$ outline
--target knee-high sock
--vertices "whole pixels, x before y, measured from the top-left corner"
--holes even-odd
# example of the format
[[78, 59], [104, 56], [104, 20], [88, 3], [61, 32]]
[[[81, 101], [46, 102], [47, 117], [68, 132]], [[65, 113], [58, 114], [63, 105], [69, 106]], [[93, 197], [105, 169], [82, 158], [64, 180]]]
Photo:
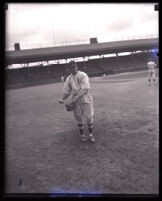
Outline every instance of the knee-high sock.
[[93, 132], [93, 124], [88, 124], [88, 128], [89, 134], [92, 134]]
[[83, 135], [83, 124], [78, 124], [78, 127], [81, 135]]

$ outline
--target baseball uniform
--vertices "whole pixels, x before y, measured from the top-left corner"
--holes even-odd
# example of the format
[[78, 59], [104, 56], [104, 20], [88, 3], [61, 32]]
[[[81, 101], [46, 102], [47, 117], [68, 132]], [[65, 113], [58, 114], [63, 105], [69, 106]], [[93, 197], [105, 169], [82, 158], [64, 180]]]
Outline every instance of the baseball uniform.
[[149, 61], [147, 64], [148, 68], [148, 79], [151, 80], [151, 78], [155, 80], [155, 69], [156, 65], [153, 61]]
[[89, 78], [87, 74], [83, 72], [79, 71], [78, 71], [76, 75], [70, 74], [67, 78], [64, 84], [63, 92], [62, 92], [64, 96], [69, 97], [67, 96], [72, 95], [72, 97], [79, 95], [80, 97], [77, 102], [75, 109], [73, 111], [74, 116], [78, 124], [82, 124], [83, 122], [83, 115], [85, 115], [88, 124], [91, 125], [93, 124], [94, 109], [93, 106], [93, 99], [89, 90], [90, 90], [90, 87]]

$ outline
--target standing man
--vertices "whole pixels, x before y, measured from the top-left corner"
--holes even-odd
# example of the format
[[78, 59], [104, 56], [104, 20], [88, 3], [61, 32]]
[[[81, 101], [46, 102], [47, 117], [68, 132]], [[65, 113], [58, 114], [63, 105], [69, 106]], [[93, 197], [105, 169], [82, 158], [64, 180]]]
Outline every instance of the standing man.
[[83, 116], [85, 116], [88, 127], [89, 135], [89, 139], [91, 142], [95, 142], [95, 139], [93, 135], [93, 122], [94, 112], [93, 103], [93, 99], [90, 93], [90, 87], [89, 78], [87, 74], [81, 71], [78, 71], [78, 66], [76, 62], [72, 61], [69, 64], [69, 68], [71, 73], [67, 78], [65, 81], [61, 98], [60, 98], [58, 103], [63, 104], [65, 99], [67, 99], [71, 94], [72, 98], [72, 102], [76, 103], [74, 108], [73, 110], [73, 114], [80, 132], [81, 136], [81, 141], [85, 141], [87, 140], [83, 131]]
[[61, 77], [61, 81], [64, 82], [65, 80], [63, 74]]
[[155, 81], [156, 81], [155, 78], [155, 69], [156, 65], [155, 62], [151, 61], [150, 60], [147, 64], [148, 68], [148, 77], [149, 87], [151, 84], [151, 77], [154, 83], [154, 86], [156, 84]]

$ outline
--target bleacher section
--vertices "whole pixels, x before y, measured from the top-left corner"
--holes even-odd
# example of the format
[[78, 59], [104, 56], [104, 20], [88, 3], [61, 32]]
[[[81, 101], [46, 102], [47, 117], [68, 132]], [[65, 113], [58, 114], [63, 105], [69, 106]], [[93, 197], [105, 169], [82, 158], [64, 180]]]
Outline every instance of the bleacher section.
[[[78, 66], [80, 71], [86, 72], [90, 77], [96, 76], [100, 76], [104, 74], [112, 74], [131, 71], [143, 70], [148, 69], [146, 65], [148, 61], [149, 55], [151, 53], [147, 53], [146, 52], [142, 53], [134, 53], [130, 55], [114, 57], [110, 57], [99, 59], [91, 59], [87, 61], [82, 62], [78, 62]], [[53, 64], [51, 65], [45, 66], [41, 66], [27, 67], [16, 69], [7, 69], [6, 72], [6, 85], [8, 86], [16, 84], [20, 84], [23, 85], [27, 83], [40, 84], [41, 82], [45, 83], [54, 82], [59, 82], [61, 81], [60, 77], [63, 75], [67, 77], [69, 74], [69, 69], [68, 64]], [[153, 60], [157, 63], [157, 68], [158, 66], [158, 57], [155, 57]]]
[[94, 60], [89, 60], [84, 62], [80, 62], [78, 63], [79, 69], [80, 70], [86, 73], [90, 76], [99, 75], [103, 73], [103, 71], [100, 64], [100, 60], [98, 59], [92, 59]]
[[21, 83], [29, 82], [29, 69], [27, 68], [20, 68], [18, 69], [10, 69], [6, 70], [6, 83], [7, 85]]
[[30, 77], [30, 81], [37, 81], [49, 79], [48, 67], [46, 66], [37, 67], [39, 66], [35, 67], [30, 67], [29, 69]]

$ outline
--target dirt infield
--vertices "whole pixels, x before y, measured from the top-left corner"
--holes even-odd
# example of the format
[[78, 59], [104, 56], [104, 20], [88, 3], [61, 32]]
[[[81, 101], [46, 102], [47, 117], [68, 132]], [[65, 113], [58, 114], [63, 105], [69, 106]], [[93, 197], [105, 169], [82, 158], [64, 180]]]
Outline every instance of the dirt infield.
[[[158, 128], [159, 94], [159, 85], [148, 86], [147, 77], [147, 72], [129, 73], [122, 77], [123, 75], [95, 79], [91, 79], [91, 90], [94, 100], [95, 113], [94, 134], [96, 138], [96, 143], [84, 142], [80, 141], [78, 130], [71, 112], [66, 112], [64, 107], [58, 103], [58, 98], [62, 89], [63, 83], [59, 83], [39, 86], [10, 90], [6, 90], [6, 142], [5, 146], [6, 160], [6, 193], [13, 193], [97, 193], [101, 194], [105, 193], [112, 194], [158, 194], [159, 180], [159, 132]], [[87, 135], [87, 127], [85, 124], [85, 131]]]

